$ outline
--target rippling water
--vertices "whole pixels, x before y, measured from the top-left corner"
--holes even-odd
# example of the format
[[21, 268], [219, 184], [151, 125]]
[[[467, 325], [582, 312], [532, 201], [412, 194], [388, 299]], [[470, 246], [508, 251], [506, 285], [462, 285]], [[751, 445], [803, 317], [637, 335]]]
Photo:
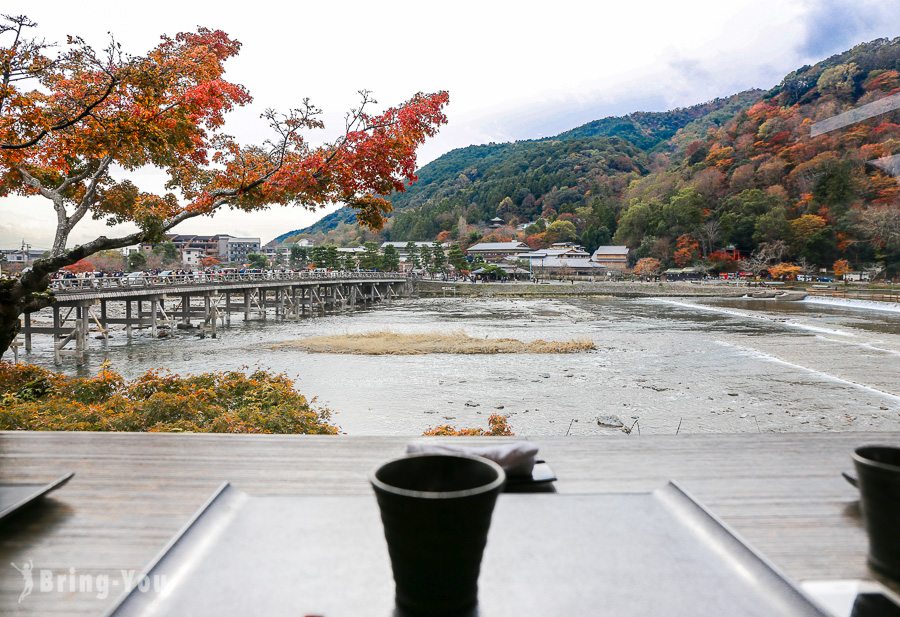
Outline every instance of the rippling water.
[[[398, 434], [419, 435], [431, 425], [486, 426], [490, 413], [506, 414], [517, 436], [618, 433], [622, 430], [598, 425], [598, 416], [613, 416], [640, 433], [900, 430], [900, 313], [802, 302], [782, 302], [748, 299], [563, 299], [559, 300], [440, 298], [395, 302], [392, 306], [290, 322], [237, 322], [214, 339], [200, 340], [187, 334], [176, 340], [151, 340], [144, 331], [129, 342], [121, 331], [114, 334], [108, 358], [128, 378], [149, 368], [164, 367], [182, 374], [260, 365], [295, 377], [298, 390], [339, 413], [334, 418], [347, 434], [368, 435]], [[270, 350], [266, 346], [307, 336], [387, 329], [402, 332], [462, 330], [472, 336], [557, 340], [588, 337], [596, 341], [596, 351], [574, 354], [367, 356], [312, 354], [292, 349]], [[49, 337], [35, 336], [35, 352], [24, 359], [51, 366]], [[100, 341], [92, 340], [91, 372], [102, 358]]]

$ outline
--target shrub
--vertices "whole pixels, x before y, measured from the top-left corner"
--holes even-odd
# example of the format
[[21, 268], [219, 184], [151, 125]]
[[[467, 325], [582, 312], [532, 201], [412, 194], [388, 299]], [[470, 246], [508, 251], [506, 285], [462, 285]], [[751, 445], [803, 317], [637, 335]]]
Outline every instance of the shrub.
[[507, 422], [507, 418], [498, 414], [493, 414], [488, 418], [488, 423], [490, 427], [487, 431], [481, 428], [456, 429], [448, 425], [439, 426], [434, 428], [430, 428], [423, 433], [424, 436], [515, 436]]
[[336, 434], [339, 429], [329, 424], [331, 412], [325, 407], [313, 407], [306, 398], [294, 390], [292, 381], [285, 375], [258, 369], [247, 375], [238, 371], [220, 372], [181, 376], [152, 369], [129, 383], [105, 362], [96, 378], [70, 378], [33, 365], [0, 362], [0, 430], [49, 430], [265, 433]]

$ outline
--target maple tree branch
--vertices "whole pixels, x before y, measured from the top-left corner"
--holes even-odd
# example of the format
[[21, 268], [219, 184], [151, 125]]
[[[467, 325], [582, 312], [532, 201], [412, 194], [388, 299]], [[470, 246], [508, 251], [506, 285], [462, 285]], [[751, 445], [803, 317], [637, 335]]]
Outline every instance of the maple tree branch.
[[39, 191], [41, 195], [48, 199], [55, 201], [57, 197], [61, 198], [61, 195], [55, 190], [46, 188], [39, 180], [34, 177], [22, 166], [16, 166], [17, 171], [22, 174], [25, 179], [26, 183]]
[[97, 171], [92, 175], [85, 193], [75, 211], [69, 218], [69, 222], [70, 228], [77, 224], [92, 205], [96, 190], [100, 180], [107, 170], [113, 159], [112, 156], [108, 155], [102, 159]]
[[55, 190], [56, 192], [61, 194], [63, 192], [70, 186], [74, 184], [82, 181], [92, 174], [92, 166], [89, 165], [87, 169], [82, 173], [72, 177], [67, 177]]
[[37, 136], [26, 142], [22, 142], [17, 144], [7, 143], [0, 144], [0, 149], [11, 150], [28, 148], [33, 146], [40, 142], [48, 133], [63, 130], [76, 124], [91, 114], [95, 108], [108, 98], [115, 88], [118, 83], [118, 77], [112, 76], [105, 93], [102, 94], [97, 100], [90, 104], [79, 114], [75, 117], [52, 125], [47, 129], [42, 130]]

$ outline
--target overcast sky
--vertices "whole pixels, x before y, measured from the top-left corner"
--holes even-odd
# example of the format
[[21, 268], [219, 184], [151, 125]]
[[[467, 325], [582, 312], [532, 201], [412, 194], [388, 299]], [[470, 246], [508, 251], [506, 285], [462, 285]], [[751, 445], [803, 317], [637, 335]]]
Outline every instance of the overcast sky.
[[[244, 44], [240, 55], [226, 64], [228, 79], [246, 86], [255, 99], [251, 105], [232, 114], [226, 129], [247, 144], [266, 138], [266, 125], [257, 117], [264, 108], [289, 109], [306, 96], [325, 111], [326, 130], [318, 139], [332, 137], [343, 127], [343, 115], [358, 99], [357, 90], [369, 89], [382, 105], [396, 105], [419, 91], [449, 90], [448, 124], [418, 152], [420, 166], [452, 149], [474, 144], [549, 136], [605, 116], [686, 106], [756, 87], [767, 89], [777, 84], [786, 73], [874, 38], [900, 36], [900, 13], [892, 2], [865, 0], [641, 0], [613, 3], [556, 0], [549, 2], [462, 0], [452, 3], [431, 3], [418, 0], [368, 1], [212, 3], [183, 0], [142, 3], [34, 0], [15, 6], [39, 24], [36, 33], [50, 41], [62, 41], [67, 34], [78, 34], [96, 47], [103, 47], [111, 31], [126, 50], [139, 55], [156, 45], [159, 35], [192, 30], [199, 26], [221, 29]], [[193, 219], [174, 230], [181, 233], [223, 233], [260, 237], [264, 243], [284, 232], [305, 227], [324, 215], [293, 208], [276, 208], [261, 214], [221, 212], [212, 219]], [[50, 247], [55, 219], [50, 202], [39, 198], [0, 197], [0, 248], [14, 248], [24, 240], [35, 248]], [[69, 240], [74, 243], [125, 231], [84, 219]], [[157, 187], [159, 174], [146, 173], [136, 179], [145, 189]]]

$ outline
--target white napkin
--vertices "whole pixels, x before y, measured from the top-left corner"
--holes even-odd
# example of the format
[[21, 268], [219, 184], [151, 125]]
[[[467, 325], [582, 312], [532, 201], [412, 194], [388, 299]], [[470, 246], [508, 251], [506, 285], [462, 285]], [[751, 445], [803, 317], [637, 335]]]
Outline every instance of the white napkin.
[[531, 476], [538, 448], [535, 444], [522, 441], [479, 447], [472, 447], [452, 445], [444, 443], [408, 443], [406, 449], [407, 454], [421, 453], [444, 454], [462, 453], [484, 457], [495, 462], [501, 466], [509, 476]]

